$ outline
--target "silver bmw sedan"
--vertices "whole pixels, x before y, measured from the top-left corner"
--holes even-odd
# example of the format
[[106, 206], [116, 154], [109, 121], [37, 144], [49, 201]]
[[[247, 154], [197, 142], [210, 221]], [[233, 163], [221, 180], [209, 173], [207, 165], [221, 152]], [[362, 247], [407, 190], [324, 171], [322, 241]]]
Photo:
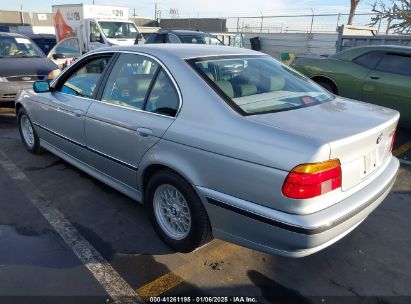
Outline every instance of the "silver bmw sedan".
[[400, 162], [391, 154], [399, 113], [394, 110], [338, 97], [326, 91], [295, 71], [264, 54], [244, 49], [214, 46], [165, 44], [99, 49], [83, 56], [50, 83], [43, 81], [34, 82], [33, 90], [23, 91], [16, 102], [16, 110], [22, 141], [29, 152], [36, 153], [43, 148], [146, 206], [156, 231], [165, 242], [177, 251], [189, 252], [215, 237], [272, 254], [300, 257], [314, 253], [334, 243], [358, 226], [386, 197], [394, 182]]

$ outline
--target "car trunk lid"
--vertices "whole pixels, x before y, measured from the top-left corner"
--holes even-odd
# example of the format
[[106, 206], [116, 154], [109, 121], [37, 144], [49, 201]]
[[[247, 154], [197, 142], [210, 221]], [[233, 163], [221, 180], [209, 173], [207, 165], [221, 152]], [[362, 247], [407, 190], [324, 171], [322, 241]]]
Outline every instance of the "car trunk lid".
[[359, 184], [385, 164], [391, 154], [390, 151], [392, 136], [397, 124], [399, 116], [397, 111], [370, 104], [341, 98], [337, 98], [332, 101], [322, 104], [304, 108], [274, 113], [247, 116], [251, 120], [305, 136], [319, 142], [328, 143], [330, 147], [329, 159], [339, 159], [341, 163], [342, 175], [342, 190], [345, 191]]

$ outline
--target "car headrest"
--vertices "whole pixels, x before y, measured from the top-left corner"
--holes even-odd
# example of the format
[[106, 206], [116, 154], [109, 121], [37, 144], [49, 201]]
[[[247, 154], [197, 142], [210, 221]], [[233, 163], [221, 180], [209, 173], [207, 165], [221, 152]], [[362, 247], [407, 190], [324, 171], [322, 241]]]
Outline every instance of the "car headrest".
[[261, 88], [262, 88], [262, 90], [269, 92], [275, 91], [279, 91], [283, 89], [285, 85], [285, 79], [283, 76], [279, 75], [276, 75], [269, 77], [264, 83]]
[[209, 78], [210, 80], [214, 81], [215, 79], [212, 73], [210, 72], [205, 72], [205, 73]]
[[257, 93], [257, 89], [256, 85], [250, 84], [242, 84], [238, 85], [238, 91], [239, 97], [247, 96], [256, 94]]
[[228, 97], [233, 98], [234, 96], [234, 92], [232, 84], [228, 81], [224, 80], [219, 80], [221, 81], [215, 81], [216, 84]]

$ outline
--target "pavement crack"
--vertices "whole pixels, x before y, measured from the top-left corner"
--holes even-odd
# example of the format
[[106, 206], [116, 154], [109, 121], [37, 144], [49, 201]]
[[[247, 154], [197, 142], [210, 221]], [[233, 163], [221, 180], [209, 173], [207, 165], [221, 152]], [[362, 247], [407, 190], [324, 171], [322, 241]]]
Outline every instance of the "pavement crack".
[[350, 286], [351, 287], [348, 287], [332, 279], [330, 279], [329, 282], [334, 285], [338, 287], [346, 290], [350, 292], [356, 296], [362, 298], [362, 297], [358, 292], [354, 290], [354, 288]]

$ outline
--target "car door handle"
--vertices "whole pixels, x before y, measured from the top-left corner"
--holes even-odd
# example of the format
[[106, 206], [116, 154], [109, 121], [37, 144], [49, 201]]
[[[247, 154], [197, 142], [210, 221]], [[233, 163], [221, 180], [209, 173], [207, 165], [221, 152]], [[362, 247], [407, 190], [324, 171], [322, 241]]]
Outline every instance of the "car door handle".
[[74, 116], [79, 118], [83, 116], [83, 111], [79, 110], [75, 110], [74, 112]]
[[372, 75], [371, 74], [370, 78], [376, 80], [380, 78], [380, 77]]
[[146, 128], [142, 127], [139, 127], [138, 129], [137, 127], [137, 131], [140, 136], [144, 137], [148, 137], [149, 136], [153, 134], [151, 133], [153, 133], [151, 129]]

